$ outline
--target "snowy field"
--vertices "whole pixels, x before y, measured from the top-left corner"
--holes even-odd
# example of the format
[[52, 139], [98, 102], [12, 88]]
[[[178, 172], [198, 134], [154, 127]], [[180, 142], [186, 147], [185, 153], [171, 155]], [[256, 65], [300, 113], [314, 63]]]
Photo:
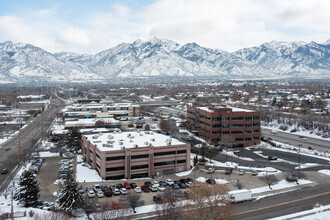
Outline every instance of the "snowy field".
[[319, 170], [318, 172], [325, 174], [330, 176], [330, 170]]
[[295, 183], [290, 183], [285, 180], [282, 180], [278, 182], [278, 183], [271, 186], [272, 189], [271, 189], [267, 186], [251, 189], [252, 193], [254, 194], [267, 192], [277, 190], [281, 190], [293, 187], [299, 187], [299, 186], [308, 184], [312, 183], [312, 182], [308, 180], [300, 179], [299, 181], [299, 185], [298, 185]]

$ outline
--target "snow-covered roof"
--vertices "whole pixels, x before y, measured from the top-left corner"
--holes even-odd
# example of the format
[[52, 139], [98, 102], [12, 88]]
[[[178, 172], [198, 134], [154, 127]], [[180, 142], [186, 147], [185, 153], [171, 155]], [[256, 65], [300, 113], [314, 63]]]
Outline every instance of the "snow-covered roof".
[[121, 132], [105, 133], [90, 135], [83, 135], [87, 139], [101, 151], [106, 151], [121, 150], [125, 148], [147, 147], [151, 146], [156, 147], [164, 146], [185, 145], [185, 143], [178, 140], [162, 134], [151, 132], [153, 131], [147, 131], [143, 132]]

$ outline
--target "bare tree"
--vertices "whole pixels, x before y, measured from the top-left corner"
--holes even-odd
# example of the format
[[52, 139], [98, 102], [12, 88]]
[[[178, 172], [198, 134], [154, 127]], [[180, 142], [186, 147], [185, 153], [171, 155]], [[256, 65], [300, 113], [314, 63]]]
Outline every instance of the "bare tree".
[[278, 181], [277, 177], [275, 175], [271, 174], [265, 174], [265, 175], [260, 177], [260, 179], [266, 183], [269, 187], [271, 190], [272, 188], [270, 187], [278, 182]]
[[203, 183], [198, 188], [194, 189], [195, 193], [194, 198], [195, 202], [190, 203], [186, 202], [185, 206], [189, 211], [184, 212], [185, 216], [185, 219], [233, 219], [233, 214], [235, 206], [231, 202], [230, 195], [229, 197], [227, 185], [221, 184], [216, 184], [211, 186], [207, 184]]
[[134, 192], [130, 191], [126, 194], [128, 195], [122, 198], [125, 198], [123, 199], [123, 203], [124, 203], [131, 207], [132, 208], [134, 213], [136, 213], [135, 209], [136, 207], [144, 205], [144, 201], [142, 200], [141, 199], [141, 194]]
[[211, 162], [212, 159], [213, 158], [218, 154], [218, 150], [216, 148], [212, 147], [207, 147], [206, 154], [206, 156], [210, 158], [210, 164], [212, 161]]
[[182, 192], [177, 190], [173, 190], [172, 188], [166, 188], [166, 189], [163, 194], [160, 195], [161, 199], [160, 203], [156, 205], [156, 211], [157, 215], [156, 219], [159, 220], [178, 219], [183, 219], [182, 211], [180, 206], [176, 208], [176, 201], [180, 198], [182, 197]]

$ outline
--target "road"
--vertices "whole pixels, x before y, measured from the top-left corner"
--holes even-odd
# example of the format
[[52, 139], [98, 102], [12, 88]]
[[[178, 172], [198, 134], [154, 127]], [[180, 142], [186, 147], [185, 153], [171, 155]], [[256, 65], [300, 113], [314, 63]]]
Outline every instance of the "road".
[[[17, 167], [19, 163], [25, 160], [27, 155], [31, 153], [38, 140], [42, 138], [42, 129], [45, 135], [52, 122], [61, 108], [60, 107], [64, 105], [64, 102], [58, 99], [51, 99], [51, 103], [47, 109], [41, 114], [37, 117], [23, 129], [21, 129], [20, 135], [18, 134], [11, 139], [1, 145], [0, 152], [0, 170], [6, 168], [9, 170], [9, 174], [4, 175], [0, 175], [0, 193], [4, 190], [10, 181], [15, 175], [17, 171]], [[5, 147], [10, 147], [10, 151], [5, 151]], [[19, 135], [20, 137], [20, 150], [19, 147]], [[18, 159], [18, 155], [20, 155], [20, 159]], [[59, 108], [56, 107], [59, 106]]]
[[271, 133], [271, 129], [262, 128], [262, 133], [264, 137], [269, 137], [276, 141], [282, 142], [283, 143], [287, 143], [292, 145], [297, 146], [301, 143], [302, 147], [307, 148], [310, 146], [317, 150], [322, 151], [330, 151], [330, 141], [326, 140], [323, 140], [306, 136], [305, 138], [299, 138], [300, 135], [283, 132], [279, 131], [275, 134]]

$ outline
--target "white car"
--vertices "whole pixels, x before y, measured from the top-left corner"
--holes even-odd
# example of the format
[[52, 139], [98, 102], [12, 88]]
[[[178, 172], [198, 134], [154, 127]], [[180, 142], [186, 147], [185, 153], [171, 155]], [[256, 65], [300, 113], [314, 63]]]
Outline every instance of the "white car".
[[86, 192], [88, 193], [87, 194], [89, 198], [94, 198], [95, 196], [95, 195], [94, 191], [90, 190]]
[[157, 187], [159, 186], [159, 183], [157, 181], [153, 181], [152, 184], [153, 185]]
[[101, 189], [100, 185], [99, 184], [95, 184], [93, 188], [95, 192], [102, 190]]
[[151, 185], [153, 186], [150, 186], [151, 191], [153, 192], [157, 192], [157, 186], [155, 185]]
[[160, 185], [157, 187], [158, 191], [165, 191], [165, 187], [161, 185]]
[[113, 188], [112, 191], [114, 195], [120, 195], [120, 192], [118, 188]]
[[188, 187], [191, 187], [193, 183], [191, 182], [187, 182], [184, 184]]
[[100, 190], [96, 193], [98, 198], [103, 198], [104, 197], [104, 193]]
[[72, 160], [64, 159], [62, 161], [61, 159], [61, 164], [71, 164], [72, 162]]
[[167, 179], [166, 181], [167, 185], [171, 186], [172, 185], [175, 183], [170, 179]]
[[121, 188], [120, 191], [120, 192], [122, 195], [126, 195], [127, 194], [127, 190], [125, 188]]
[[134, 190], [136, 193], [141, 193], [141, 188], [139, 187], [135, 187]]
[[233, 152], [236, 153], [240, 153], [240, 150], [238, 149], [234, 149]]

